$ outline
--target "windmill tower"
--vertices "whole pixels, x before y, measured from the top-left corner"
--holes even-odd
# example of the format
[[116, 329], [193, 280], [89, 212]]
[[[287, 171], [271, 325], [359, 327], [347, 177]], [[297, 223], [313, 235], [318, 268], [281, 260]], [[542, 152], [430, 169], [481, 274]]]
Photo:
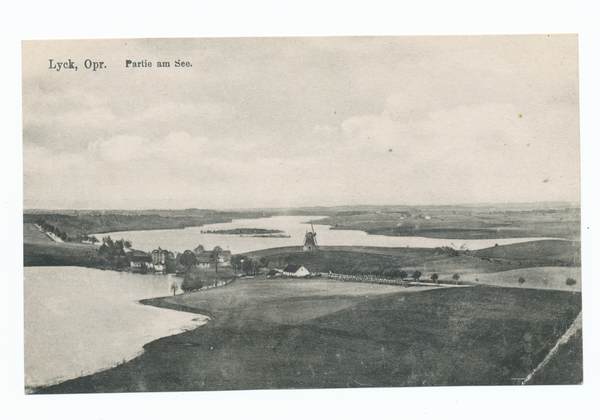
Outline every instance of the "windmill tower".
[[305, 238], [303, 247], [303, 251], [316, 251], [317, 249], [316, 233], [312, 224], [311, 222], [311, 230], [313, 231], [307, 231], [305, 235]]

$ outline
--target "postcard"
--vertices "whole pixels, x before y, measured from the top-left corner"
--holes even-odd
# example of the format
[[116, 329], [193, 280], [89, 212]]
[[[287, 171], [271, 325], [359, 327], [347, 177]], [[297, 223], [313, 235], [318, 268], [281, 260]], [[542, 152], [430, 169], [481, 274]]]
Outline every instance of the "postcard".
[[272, 37], [33, 40], [22, 41], [23, 95], [23, 196], [25, 393], [48, 394], [513, 385], [583, 384], [578, 35], [573, 34], [532, 35]]

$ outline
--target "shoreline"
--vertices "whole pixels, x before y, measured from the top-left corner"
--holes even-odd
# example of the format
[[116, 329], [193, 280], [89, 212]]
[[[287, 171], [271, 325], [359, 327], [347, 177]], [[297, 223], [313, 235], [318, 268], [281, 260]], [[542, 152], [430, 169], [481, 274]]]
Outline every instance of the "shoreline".
[[[500, 375], [496, 353], [508, 351], [517, 355], [522, 351], [522, 337], [517, 334], [497, 335], [498, 320], [490, 319], [486, 314], [496, 314], [504, 299], [518, 299], [514, 307], [518, 314], [502, 311], [501, 319], [511, 324], [502, 328], [511, 331], [514, 326], [526, 331], [539, 323], [553, 325], [557, 322], [556, 337], [547, 337], [542, 345], [538, 345], [532, 363], [538, 364], [570, 325], [580, 310], [580, 294], [483, 286], [437, 288], [420, 291], [400, 290], [367, 297], [363, 293], [342, 298], [348, 303], [339, 306], [341, 296], [333, 300], [308, 296], [292, 298], [288, 294], [247, 305], [245, 300], [230, 305], [231, 294], [219, 293], [209, 297], [199, 292], [191, 296], [175, 298], [197, 303], [195, 307], [164, 301], [169, 297], [146, 299], [140, 303], [183, 312], [216, 316], [202, 326], [146, 343], [143, 354], [128, 362], [108, 370], [36, 390], [36, 394], [59, 393], [181, 391], [342, 388], [349, 387], [348, 377], [374, 387], [422, 386], [427, 384], [411, 382], [411, 370], [430, 364], [406, 365], [406, 358], [424, 344], [428, 350], [422, 357], [430, 354], [435, 381], [428, 385], [511, 385], [510, 378], [531, 372], [522, 359], [501, 362], [511, 371]], [[484, 342], [486, 348], [472, 353], [475, 362], [462, 360], [463, 347], [480, 334], [490, 337], [491, 342]], [[275, 282], [264, 279], [257, 283], [253, 281], [237, 285], [239, 291], [255, 289], [255, 297], [262, 297], [261, 287], [278, 284], [283, 287], [296, 287], [288, 282]], [[464, 299], [475, 307], [473, 313], [484, 311], [475, 321], [470, 312], [465, 313], [461, 303]], [[458, 315], [471, 328], [457, 330], [447, 329], [453, 323]], [[294, 320], [279, 318], [284, 307], [301, 317]], [[457, 345], [448, 347], [445, 338], [456, 335]], [[555, 320], [551, 314], [566, 310], [565, 316]], [[452, 306], [432, 305], [440, 299]], [[447, 371], [439, 372], [434, 367], [440, 363]], [[441, 341], [427, 339], [434, 332]], [[320, 308], [321, 312], [312, 314], [310, 309]], [[385, 370], [382, 365], [382, 350], [385, 355]], [[445, 313], [435, 315], [440, 308]], [[383, 309], [385, 317], [379, 315]]]
[[[212, 321], [216, 319], [216, 315], [210, 311], [202, 309], [195, 308], [184, 305], [180, 305], [164, 301], [165, 299], [174, 296], [164, 296], [166, 297], [161, 297], [145, 299], [139, 300], [138, 303], [146, 306], [150, 306], [162, 309], [166, 309], [195, 314], [204, 316], [208, 318], [206, 323], [198, 326], [199, 327], [203, 326]], [[200, 293], [198, 292], [191, 292], [194, 293]]]

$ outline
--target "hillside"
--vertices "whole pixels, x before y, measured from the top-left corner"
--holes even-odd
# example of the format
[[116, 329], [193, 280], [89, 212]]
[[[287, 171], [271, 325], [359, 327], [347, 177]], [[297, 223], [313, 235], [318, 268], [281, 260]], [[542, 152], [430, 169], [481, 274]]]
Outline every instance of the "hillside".
[[[582, 307], [580, 294], [551, 291], [486, 287], [397, 287], [315, 280], [267, 279], [263, 278], [237, 280], [227, 287], [147, 301], [147, 304], [211, 315], [212, 320], [203, 327], [149, 343], [141, 356], [116, 368], [36, 390], [40, 393], [63, 393], [261, 389], [484, 385], [510, 385], [514, 378], [524, 378], [539, 364], [576, 317]], [[575, 376], [581, 375], [581, 364], [574, 363]]]
[[415, 236], [431, 238], [460, 239], [489, 239], [538, 237], [574, 240], [580, 239], [580, 209], [568, 206], [540, 206], [528, 209], [511, 210], [499, 205], [494, 207], [434, 206], [414, 207], [400, 210], [349, 212], [340, 212], [327, 218], [314, 221], [314, 224], [329, 225], [332, 229], [359, 230], [375, 235], [396, 236]]
[[410, 272], [420, 269], [426, 277], [434, 273], [441, 275], [491, 273], [535, 267], [580, 267], [580, 244], [576, 242], [555, 241], [535, 241], [524, 243], [499, 246], [476, 251], [456, 251], [445, 248], [392, 248], [376, 247], [322, 246], [315, 252], [303, 252], [300, 247], [287, 247], [267, 249], [243, 254], [255, 259], [266, 259], [276, 266], [283, 267], [288, 264], [304, 265], [310, 272], [328, 272], [352, 274], [363, 273], [383, 274], [385, 270], [398, 268]]

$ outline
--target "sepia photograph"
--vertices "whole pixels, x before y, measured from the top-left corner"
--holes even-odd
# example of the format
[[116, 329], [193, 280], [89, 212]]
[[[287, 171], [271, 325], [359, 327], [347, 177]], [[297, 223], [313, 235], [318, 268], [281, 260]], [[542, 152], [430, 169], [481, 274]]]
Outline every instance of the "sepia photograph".
[[53, 394], [482, 386], [583, 385], [579, 42], [578, 34], [508, 35], [230, 37], [27, 40], [22, 41], [24, 394]]

